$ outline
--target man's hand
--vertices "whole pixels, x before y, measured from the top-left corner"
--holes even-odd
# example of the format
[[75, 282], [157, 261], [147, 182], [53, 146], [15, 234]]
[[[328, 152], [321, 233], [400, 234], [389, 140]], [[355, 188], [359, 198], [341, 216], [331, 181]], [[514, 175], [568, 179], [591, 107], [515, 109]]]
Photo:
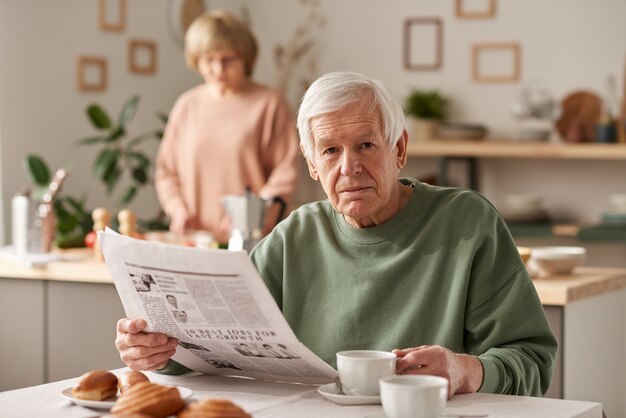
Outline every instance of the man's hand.
[[424, 374], [440, 376], [445, 378], [449, 381], [448, 392], [449, 399], [456, 393], [474, 393], [479, 389], [482, 383], [483, 375], [483, 370], [482, 365], [476, 357], [464, 354], [456, 354], [446, 348], [439, 346], [421, 346], [416, 348], [398, 349], [392, 350], [398, 357], [396, 368], [396, 374]]
[[115, 342], [116, 347], [120, 353], [120, 357], [129, 368], [133, 370], [155, 370], [164, 367], [167, 363], [170, 357], [176, 353], [177, 340], [160, 333], [147, 333], [143, 332], [147, 326], [147, 323], [141, 319], [136, 320], [124, 318], [118, 321], [117, 326], [117, 336]]

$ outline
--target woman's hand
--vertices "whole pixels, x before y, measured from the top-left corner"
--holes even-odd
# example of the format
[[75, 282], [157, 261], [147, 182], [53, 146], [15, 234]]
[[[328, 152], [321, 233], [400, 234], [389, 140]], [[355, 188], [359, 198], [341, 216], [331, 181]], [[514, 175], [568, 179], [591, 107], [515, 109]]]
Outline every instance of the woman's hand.
[[196, 216], [185, 213], [181, 213], [172, 215], [170, 221], [170, 231], [181, 234], [185, 233], [185, 232], [195, 228], [197, 224], [197, 220]]
[[440, 376], [445, 378], [449, 381], [448, 394], [449, 399], [457, 393], [472, 393], [478, 391], [482, 383], [483, 377], [482, 363], [476, 357], [464, 354], [457, 354], [441, 346], [420, 346], [420, 347], [392, 350], [398, 357], [396, 365], [396, 374], [424, 374]]
[[147, 326], [146, 321], [139, 319], [135, 320], [133, 319], [123, 318], [118, 321], [117, 326], [117, 336], [115, 342], [116, 347], [120, 353], [120, 357], [125, 364], [132, 370], [156, 370], [165, 367], [170, 357], [176, 353], [177, 340], [161, 333], [147, 333], [143, 332]]

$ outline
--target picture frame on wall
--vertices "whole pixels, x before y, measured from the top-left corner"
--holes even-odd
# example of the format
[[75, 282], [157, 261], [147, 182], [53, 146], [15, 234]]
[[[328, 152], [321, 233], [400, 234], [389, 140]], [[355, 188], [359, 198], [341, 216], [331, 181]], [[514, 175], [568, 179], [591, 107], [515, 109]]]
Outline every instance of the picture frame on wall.
[[403, 57], [405, 69], [414, 71], [431, 70], [437, 70], [442, 68], [443, 62], [443, 23], [441, 19], [436, 17], [413, 17], [405, 20], [404, 24], [403, 39]]
[[478, 19], [491, 18], [495, 16], [496, 6], [496, 0], [454, 0], [456, 1], [455, 5], [456, 17], [460, 19]]
[[126, 0], [99, 0], [99, 26], [102, 31], [123, 32], [126, 27], [126, 9], [127, 7]]
[[472, 60], [472, 76], [474, 81], [479, 82], [515, 82], [520, 79], [521, 67], [521, 47], [519, 43], [511, 42], [500, 42], [498, 43], [482, 43], [473, 45]]
[[90, 92], [101, 92], [106, 90], [107, 86], [107, 61], [105, 57], [83, 56], [79, 56], [77, 60], [77, 87], [79, 91]]
[[128, 47], [128, 56], [129, 70], [131, 73], [146, 74], [152, 74], [156, 72], [157, 66], [157, 47], [156, 42], [148, 40], [130, 39]]

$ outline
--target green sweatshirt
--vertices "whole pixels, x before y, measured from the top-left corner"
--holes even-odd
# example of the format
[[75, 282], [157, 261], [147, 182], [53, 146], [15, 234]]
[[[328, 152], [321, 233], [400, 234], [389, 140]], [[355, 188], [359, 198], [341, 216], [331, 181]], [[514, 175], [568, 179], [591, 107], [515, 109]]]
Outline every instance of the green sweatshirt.
[[394, 218], [379, 226], [361, 229], [352, 227], [325, 201], [305, 205], [294, 212], [255, 248], [251, 255], [252, 259], [291, 327], [302, 343], [331, 365], [336, 366], [335, 352], [350, 349], [370, 349], [387, 350], [437, 344], [456, 352], [477, 355], [484, 368], [483, 392], [541, 396], [549, 386], [557, 347], [536, 292], [505, 224], [493, 206], [479, 194], [469, 190], [434, 187], [411, 180], [401, 180], [415, 188], [408, 204]]
[[325, 201], [308, 204], [295, 211], [253, 250], [251, 257], [294, 332], [303, 343], [332, 366], [336, 366], [335, 352], [350, 349], [371, 349], [388, 350], [434, 344], [444, 346], [455, 352], [477, 355], [485, 370], [481, 392], [540, 396], [548, 389], [556, 354], [556, 343], [535, 290], [508, 230], [498, 213], [488, 201], [473, 191], [431, 186], [403, 178], [402, 183], [414, 186], [411, 200], [395, 217], [380, 226], [359, 229], [351, 226]]

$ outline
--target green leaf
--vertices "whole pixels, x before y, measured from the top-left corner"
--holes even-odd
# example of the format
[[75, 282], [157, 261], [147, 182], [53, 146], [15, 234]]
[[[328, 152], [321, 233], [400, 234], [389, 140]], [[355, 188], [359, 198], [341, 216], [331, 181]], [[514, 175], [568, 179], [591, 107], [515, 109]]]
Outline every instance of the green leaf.
[[158, 111], [157, 116], [161, 121], [163, 124], [167, 124], [169, 116], [167, 116], [169, 115], [161, 112], [159, 112]]
[[94, 163], [94, 173], [100, 180], [105, 180], [110, 173], [113, 169], [113, 167], [117, 166], [119, 155], [119, 151], [114, 149], [107, 148], [100, 151]]
[[43, 159], [39, 156], [35, 154], [30, 154], [26, 156], [25, 165], [25, 169], [30, 177], [34, 184], [40, 186], [47, 186], [51, 180], [49, 168]]
[[66, 196], [65, 199], [69, 205], [73, 208], [74, 211], [78, 213], [85, 212], [84, 206], [84, 202], [82, 201], [77, 200], [70, 196]]
[[58, 219], [57, 226], [57, 231], [62, 234], [63, 234], [67, 233], [71, 231], [78, 225], [78, 221], [76, 217], [70, 216], [62, 219]]
[[62, 199], [55, 199], [54, 202], [54, 207], [56, 215], [60, 222], [66, 219], [71, 216], [69, 212], [65, 209]]
[[135, 167], [137, 168], [133, 169], [132, 174], [133, 178], [140, 184], [142, 184], [142, 185], [146, 183], [148, 179], [148, 176], [146, 170], [142, 167]]
[[125, 131], [124, 127], [120, 125], [115, 128], [106, 139], [106, 142], [109, 143], [115, 142], [119, 139], [123, 137], [125, 135]]
[[87, 108], [87, 113], [92, 124], [98, 129], [102, 130], [106, 129], [110, 129], [112, 126], [111, 120], [105, 110], [96, 104], [92, 104]]
[[132, 201], [135, 196], [137, 192], [137, 188], [134, 186], [130, 186], [127, 190], [123, 196], [120, 201], [120, 205], [122, 206], [126, 206], [127, 205]]
[[150, 166], [151, 162], [150, 160], [144, 153], [136, 151], [131, 151], [127, 153], [129, 157], [134, 160], [138, 163], [140, 167], [144, 168], [148, 168]]
[[55, 245], [60, 248], [66, 248], [85, 247], [84, 238], [85, 234], [80, 230], [73, 230], [66, 234], [58, 234], [55, 240]]
[[425, 90], [413, 89], [405, 99], [404, 108], [405, 112], [410, 115], [419, 118], [433, 119], [442, 121], [446, 119], [447, 113], [448, 100], [436, 90], [431, 91]]
[[111, 194], [117, 184], [122, 172], [117, 165], [115, 165], [111, 172], [107, 174], [105, 181], [106, 184], [107, 194]]
[[119, 126], [123, 126], [127, 123], [132, 120], [136, 112], [139, 103], [139, 99], [140, 99], [139, 95], [135, 95], [128, 100], [124, 106], [120, 115], [119, 122]]
[[77, 145], [79, 146], [84, 145], [88, 145], [92, 144], [99, 143], [107, 142], [107, 137], [99, 136], [95, 136], [97, 137], [90, 137], [81, 139], [77, 141]]

